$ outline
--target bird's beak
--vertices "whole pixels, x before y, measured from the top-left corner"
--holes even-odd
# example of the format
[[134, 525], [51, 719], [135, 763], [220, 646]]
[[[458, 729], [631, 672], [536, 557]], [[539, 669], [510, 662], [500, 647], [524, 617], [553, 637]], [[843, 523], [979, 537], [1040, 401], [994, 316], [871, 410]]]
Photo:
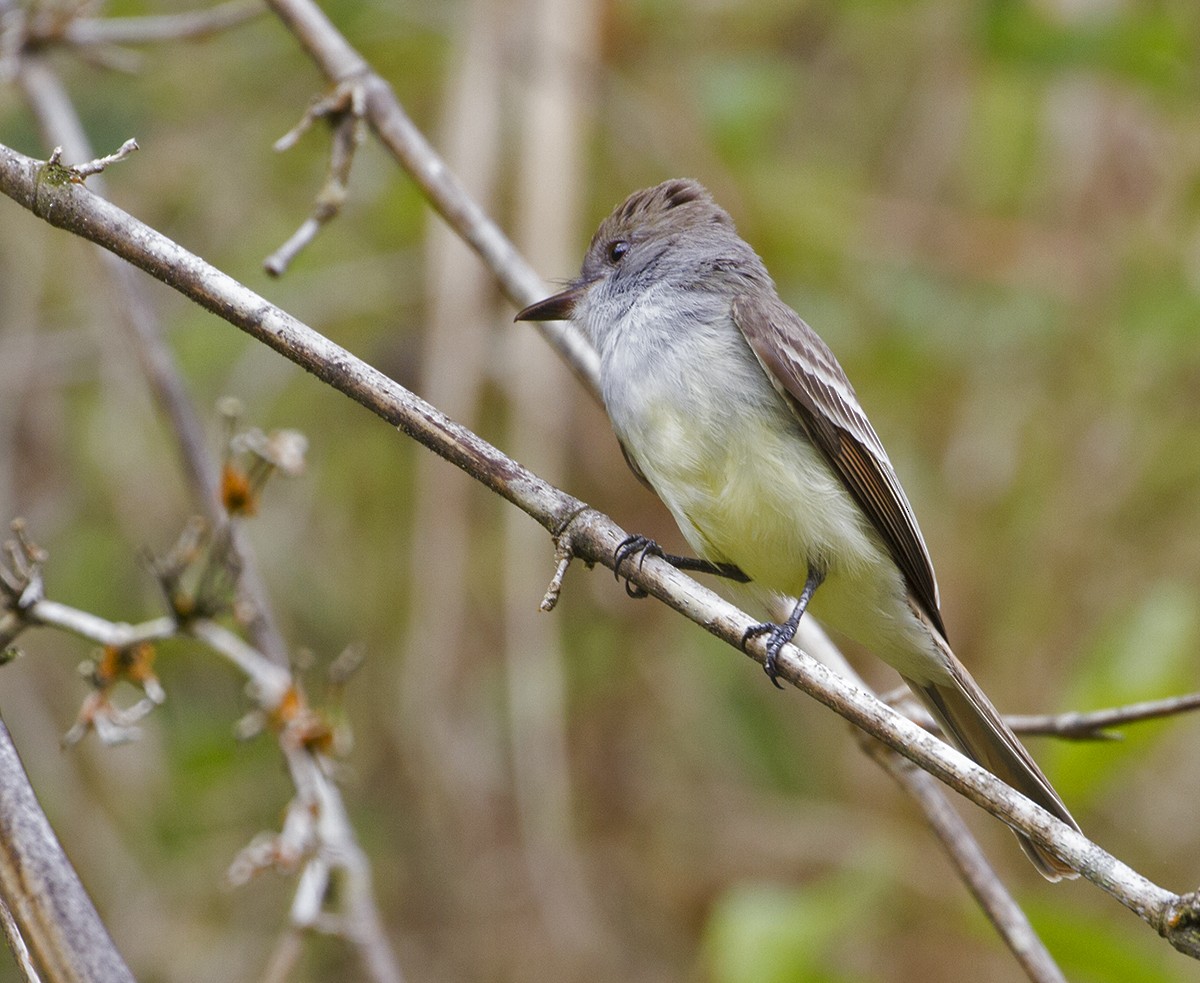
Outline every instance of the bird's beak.
[[558, 293], [526, 307], [515, 316], [514, 321], [541, 321], [570, 320], [579, 301], [588, 287], [588, 283], [576, 283]]

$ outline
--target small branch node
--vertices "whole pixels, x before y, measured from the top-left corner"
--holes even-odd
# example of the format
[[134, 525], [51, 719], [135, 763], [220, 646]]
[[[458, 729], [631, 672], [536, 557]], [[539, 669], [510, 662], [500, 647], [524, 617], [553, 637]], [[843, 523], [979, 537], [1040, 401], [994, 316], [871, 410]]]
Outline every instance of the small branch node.
[[555, 552], [557, 563], [555, 571], [548, 585], [540, 605], [540, 610], [547, 613], [553, 610], [559, 600], [565, 575], [574, 555], [568, 536], [562, 536], [557, 539]]
[[[110, 166], [125, 159], [140, 148], [135, 138], [130, 138], [124, 142], [116, 152], [69, 168], [74, 180], [81, 183], [88, 177], [102, 172]], [[51, 163], [58, 163], [58, 157], [61, 157], [61, 148], [57, 148], [51, 158]]]
[[227, 870], [226, 878], [230, 885], [236, 887], [244, 885], [260, 873], [272, 869], [287, 873], [293, 873], [304, 860], [314, 854], [319, 844], [318, 812], [314, 805], [296, 796], [287, 806], [282, 829], [278, 832], [261, 832], [237, 854]]
[[311, 214], [285, 243], [264, 260], [264, 268], [272, 276], [282, 276], [298, 254], [312, 242], [324, 224], [337, 216], [347, 197], [350, 172], [355, 154], [366, 135], [366, 88], [361, 78], [355, 77], [341, 82], [327, 95], [314, 101], [297, 124], [274, 144], [275, 150], [281, 152], [291, 149], [318, 119], [326, 118], [334, 129], [326, 181], [316, 196]]
[[6, 648], [28, 623], [28, 614], [44, 596], [44, 582], [42, 576], [42, 566], [48, 558], [47, 553], [28, 538], [24, 521], [18, 518], [11, 522], [12, 538], [3, 543], [3, 557], [0, 561], [0, 601], [8, 611], [0, 621], [0, 648]]
[[1178, 950], [1194, 958], [1200, 959], [1200, 891], [1178, 896], [1164, 911], [1159, 928], [1160, 933]]
[[[93, 689], [84, 700], [75, 722], [63, 739], [63, 746], [75, 745], [91, 730], [105, 744], [124, 743], [141, 738], [138, 722], [166, 700], [166, 694], [153, 669], [156, 652], [154, 645], [146, 640], [126, 646], [105, 645], [96, 658], [83, 662], [78, 668], [81, 675], [91, 683]], [[128, 708], [119, 707], [112, 699], [113, 692], [120, 681], [126, 681], [142, 690], [142, 696]]]
[[589, 508], [585, 505], [581, 505], [566, 515], [562, 521], [552, 528], [551, 532], [555, 545], [556, 568], [539, 606], [541, 611], [550, 612], [555, 608], [560, 596], [566, 572], [575, 555], [573, 540], [570, 530], [573, 523]]

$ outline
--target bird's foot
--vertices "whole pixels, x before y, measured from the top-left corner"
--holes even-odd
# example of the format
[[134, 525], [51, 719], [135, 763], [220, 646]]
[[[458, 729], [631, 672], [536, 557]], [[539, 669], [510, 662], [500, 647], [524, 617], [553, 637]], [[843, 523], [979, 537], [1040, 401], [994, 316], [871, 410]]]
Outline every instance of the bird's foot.
[[[631, 562], [636, 558], [639, 571], [647, 556], [665, 557], [664, 551], [654, 540], [644, 536], [635, 534], [627, 537], [619, 544], [614, 552], [614, 577], [619, 580], [621, 576], [621, 568], [627, 561]], [[645, 590], [631, 583], [628, 573], [625, 577], [625, 590], [629, 597], [642, 599], [648, 595]]]
[[778, 681], [779, 672], [777, 666], [778, 656], [784, 645], [791, 641], [795, 634], [797, 626], [789, 621], [783, 624], [769, 622], [753, 625], [744, 632], [741, 643], [744, 651], [750, 639], [766, 634], [763, 668], [768, 677], [777, 688], [784, 688]]

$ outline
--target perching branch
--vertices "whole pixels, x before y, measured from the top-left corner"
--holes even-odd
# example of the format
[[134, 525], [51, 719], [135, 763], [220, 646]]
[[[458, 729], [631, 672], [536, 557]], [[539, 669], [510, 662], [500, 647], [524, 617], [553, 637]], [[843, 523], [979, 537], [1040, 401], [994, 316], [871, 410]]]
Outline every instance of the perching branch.
[[[561, 530], [556, 543], [582, 560], [611, 567], [613, 554], [626, 535], [614, 522], [541, 479], [403, 387], [148, 226], [70, 180], [64, 172], [0, 146], [0, 190], [49, 223], [103, 245], [287, 357], [464, 470], [551, 530]], [[790, 645], [780, 657], [780, 675], [1057, 856], [1138, 915], [1183, 952], [1200, 958], [1200, 913], [1194, 896], [1173, 894], [1148, 880], [886, 705]], [[644, 567], [629, 572], [634, 583], [736, 648], [753, 619], [665, 563], [650, 557]], [[761, 659], [760, 646], [754, 646], [752, 658]]]

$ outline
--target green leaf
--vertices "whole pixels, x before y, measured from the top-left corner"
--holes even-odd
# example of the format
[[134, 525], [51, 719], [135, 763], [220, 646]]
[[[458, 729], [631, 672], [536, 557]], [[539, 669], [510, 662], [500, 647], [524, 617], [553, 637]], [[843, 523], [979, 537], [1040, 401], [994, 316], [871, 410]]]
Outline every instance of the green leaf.
[[836, 945], [855, 932], [863, 911], [879, 905], [880, 881], [865, 881], [860, 874], [849, 871], [798, 888], [763, 882], [738, 884], [716, 902], [705, 930], [704, 948], [709, 978], [716, 983], [845, 983], [856, 978], [839, 971], [831, 956]]

